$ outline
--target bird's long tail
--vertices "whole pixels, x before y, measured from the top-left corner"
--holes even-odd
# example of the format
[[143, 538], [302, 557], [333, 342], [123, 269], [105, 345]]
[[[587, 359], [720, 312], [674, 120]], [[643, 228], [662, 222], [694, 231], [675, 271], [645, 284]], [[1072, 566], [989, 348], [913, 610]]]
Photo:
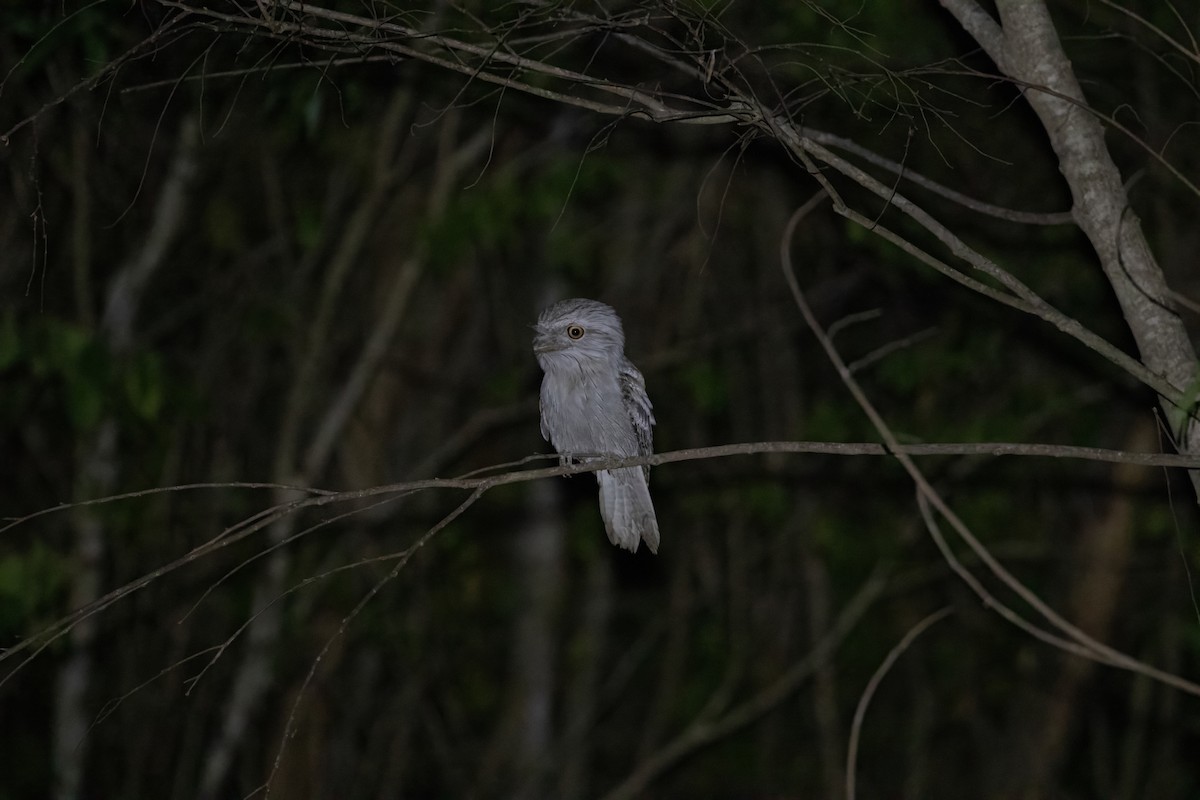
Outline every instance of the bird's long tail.
[[608, 537], [613, 544], [635, 553], [640, 540], [644, 541], [652, 553], [657, 553], [660, 537], [655, 513], [644, 471], [639, 467], [597, 472], [600, 508]]

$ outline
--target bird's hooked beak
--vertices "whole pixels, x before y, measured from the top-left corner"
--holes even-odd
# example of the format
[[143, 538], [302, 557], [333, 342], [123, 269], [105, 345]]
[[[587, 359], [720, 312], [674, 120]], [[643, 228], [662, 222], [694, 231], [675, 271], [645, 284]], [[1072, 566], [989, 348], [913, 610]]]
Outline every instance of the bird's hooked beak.
[[563, 349], [563, 345], [547, 334], [540, 333], [534, 338], [533, 349], [535, 354], [539, 354], [553, 352]]

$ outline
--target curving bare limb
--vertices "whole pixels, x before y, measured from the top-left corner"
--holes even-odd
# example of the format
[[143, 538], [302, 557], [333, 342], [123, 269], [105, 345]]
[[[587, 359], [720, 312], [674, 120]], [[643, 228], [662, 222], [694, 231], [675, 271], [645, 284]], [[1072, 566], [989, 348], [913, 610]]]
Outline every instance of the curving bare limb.
[[1169, 44], [1177, 53], [1200, 65], [1200, 48], [1195, 37], [1187, 27], [1188, 23], [1171, 4], [1171, 9], [1177, 19], [1183, 27], [1190, 40], [1188, 44], [1179, 41], [1144, 16], [1112, 0], [1099, 0], [1103, 5], [1117, 12], [1125, 15], [1150, 31], [1161, 40]]
[[[533, 480], [643, 464], [659, 465], [703, 459], [777, 453], [853, 456], [1015, 456], [1080, 459], [1185, 469], [1200, 468], [1199, 458], [1172, 454], [1132, 453], [1095, 448], [1011, 443], [939, 444], [793, 442], [781, 441], [731, 444], [658, 453], [652, 455], [514, 471], [512, 463], [499, 465], [452, 478], [418, 480], [339, 492], [270, 484], [222, 483], [161, 487], [61, 505], [21, 517], [0, 529], [0, 533], [34, 519], [80, 507], [114, 502], [168, 492], [235, 488], [294, 489], [296, 499], [272, 505], [236, 524], [179, 557], [79, 607], [37, 633], [0, 651], [0, 662], [21, 658], [0, 680], [1, 687], [53, 643], [84, 621], [166, 576], [263, 531], [281, 518], [308, 508], [319, 508], [335, 503], [353, 503], [372, 498], [393, 498], [430, 490], [483, 490]], [[534, 456], [535, 460], [557, 460], [552, 456]], [[364, 513], [367, 509], [357, 508], [349, 513]]]
[[652, 781], [695, 751], [714, 742], [755, 721], [785, 700], [825, 662], [831, 658], [855, 625], [880, 596], [886, 585], [885, 573], [878, 569], [864, 583], [841, 611], [827, 632], [812, 650], [768, 686], [718, 717], [699, 716], [680, 733], [645, 759], [617, 786], [602, 796], [602, 800], [626, 800], [643, 796]]
[[[986, 297], [1039, 318], [1080, 342], [1158, 393], [1173, 410], [1182, 402], [1182, 391], [1165, 378], [1072, 318], [1052, 306], [1015, 276], [970, 246], [925, 210], [902, 195], [814, 142], [806, 140], [788, 124], [776, 122], [782, 135], [793, 147], [797, 157], [809, 164], [810, 171], [834, 200], [837, 212], [877, 234], [959, 283]], [[899, 209], [945, 244], [951, 252], [1006, 288], [1005, 292], [967, 276], [891, 230], [850, 207], [812, 160], [824, 162]]]
[[[119, 268], [109, 284], [98, 336], [115, 355], [127, 355], [135, 345], [136, 322], [149, 281], [167, 262], [167, 257], [186, 222], [196, 175], [198, 126], [190, 116], [182, 121], [170, 166], [160, 191], [151, 227], [141, 247]], [[84, 763], [88, 752], [86, 733], [90, 727], [87, 696], [93, 677], [92, 653], [98, 631], [95, 618], [85, 617], [63, 633], [69, 635], [69, 653], [58, 677], [54, 727], [54, 748], [57, 798], [72, 800], [83, 792]], [[74, 532], [75, 573], [71, 585], [71, 606], [83, 607], [95, 602], [101, 593], [110, 536], [105, 520], [88, 504], [73, 507], [70, 518]], [[111, 492], [124, 466], [118, 446], [120, 421], [111, 415], [101, 420], [94, 434], [80, 446], [82, 464], [74, 493], [81, 497]]]
[[[797, 124], [786, 105], [770, 104], [741, 65], [758, 57], [710, 17], [691, 17], [677, 9], [638, 9], [604, 17], [578, 13], [560, 14], [557, 5], [532, 3], [541, 13], [536, 22], [571, 20], [570, 35], [611, 32], [614, 40], [660, 60], [698, 84], [690, 92], [671, 92], [599, 77], [532, 54], [547, 38], [515, 36], [512, 29], [461, 31], [456, 35], [423, 32], [398, 18], [378, 18], [287, 0], [271, 3], [271, 18], [210, 9], [181, 0], [154, 0], [161, 5], [224, 25], [244, 34], [299, 41], [336, 52], [387, 53], [420, 61], [478, 80], [605, 115], [664, 123], [743, 126], [779, 140], [801, 162], [812, 159], [831, 167], [901, 211], [943, 243], [956, 256], [1000, 283], [1008, 293], [967, 278], [924, 250], [846, 204], [837, 203], [838, 211], [904, 248], [967, 287], [1040, 318], [1087, 346], [1158, 393], [1176, 426], [1185, 431], [1183, 446], [1200, 436], [1200, 427], [1188, 423], [1187, 393], [1192, 390], [1195, 360], [1177, 314], [1170, 308], [1171, 296], [1129, 210], [1119, 175], [1113, 170], [1089, 179], [1112, 201], [1082, 220], [1078, 203], [1071, 216], [1092, 237], [1142, 352], [1143, 364], [1046, 302], [1008, 271], [970, 246], [919, 205], [828, 149], [832, 145], [974, 210], [1027, 224], [1060, 224], [1063, 214], [1035, 215], [980, 203], [904, 169], [848, 140]], [[1104, 157], [1101, 119], [1088, 108], [1068, 70], [1051, 81], [1009, 69], [1005, 35], [999, 24], [971, 0], [946, 0], [946, 5], [1017, 85], [1065, 120], [1073, 120], [1092, 143], [1076, 154], [1061, 152], [1065, 169], [1076, 163], [1081, 177], [1092, 157]], [[1015, 1], [1009, 13], [1015, 19], [1032, 19], [1034, 5]], [[703, 46], [708, 35], [718, 36], [730, 53]], [[666, 30], [667, 25], [677, 25], [687, 32], [683, 39]], [[554, 40], [571, 40], [559, 29], [547, 35]], [[1036, 40], [1045, 48], [1053, 28]], [[1104, 239], [1114, 231], [1121, 243]], [[898, 77], [877, 64], [892, 81]], [[484, 41], [469, 41], [471, 33]]]
[[924, 631], [950, 614], [953, 609], [943, 608], [926, 616], [910, 629], [890, 651], [870, 678], [858, 702], [853, 719], [847, 753], [846, 776], [846, 800], [855, 800], [856, 796], [858, 744], [867, 707], [883, 678], [898, 659]]
[[[1187, 693], [1200, 696], [1200, 685], [1134, 658], [1099, 641], [1066, 619], [1004, 567], [949, 506], [907, 453], [896, 451], [896, 458], [915, 484], [919, 493], [942, 516], [996, 578], [1032, 608], [1047, 623], [1061, 633], [1039, 638], [1058, 647], [1065, 640], [1065, 651], [1142, 675]], [[894, 433], [865, 393], [807, 303], [792, 266], [791, 240], [796, 226], [820, 198], [819, 194], [796, 210], [785, 229], [780, 245], [781, 267], [796, 305], [847, 389], [889, 448], [898, 448], [900, 444]], [[1021, 624], [1022, 629], [1032, 632], [1032, 624]]]
[[[1041, 120], [1074, 199], [1073, 214], [1078, 225], [1087, 236], [1114, 291], [1146, 367], [1174, 387], [1176, 396], [1161, 391], [1163, 407], [1176, 428], [1179, 448], [1186, 453], [1200, 450], [1200, 427], [1191, 416], [1191, 408], [1178, 406], [1181, 398], [1193, 391], [1197, 380], [1197, 354], [1171, 298], [1164, 276], [1142, 231], [1140, 221], [1131, 206], [1119, 172], [1104, 141], [1104, 128], [1091, 112], [1043, 0], [998, 0], [999, 23], [972, 0], [941, 0], [944, 5], [984, 49], [1000, 70], [1024, 86], [1024, 97]], [[1192, 480], [1200, 495], [1200, 474], [1193, 473]]]

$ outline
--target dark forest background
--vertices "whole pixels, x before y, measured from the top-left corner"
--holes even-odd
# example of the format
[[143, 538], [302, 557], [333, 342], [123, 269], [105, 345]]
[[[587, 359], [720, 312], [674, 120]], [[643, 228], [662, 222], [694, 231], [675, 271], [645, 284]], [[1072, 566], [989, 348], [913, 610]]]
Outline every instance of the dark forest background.
[[[658, 453], [732, 443], [882, 441], [798, 309], [779, 256], [789, 217], [827, 182], [841, 199], [813, 206], [795, 226], [788, 265], [851, 374], [901, 444], [1017, 442], [1187, 454], [1187, 414], [1200, 391], [1153, 364], [1093, 234], [1076, 217], [1054, 138], [1011, 78], [962, 26], [964, 2], [393, 3], [181, 2], [6, 3], [0, 17], [0, 798], [795, 797], [1195, 798], [1200, 795], [1200, 628], [1196, 492], [1186, 472], [1128, 462], [971, 453], [913, 456], [925, 479], [987, 549], [966, 546], [893, 456], [765, 452], [660, 463], [651, 482], [663, 537], [659, 556], [618, 552], [605, 541], [591, 476], [421, 487], [407, 482], [557, 466], [538, 430], [531, 326], [541, 306], [566, 295], [598, 298], [617, 308], [655, 406]], [[1166, 285], [1151, 309], [1194, 331], [1199, 293], [1200, 10], [1188, 2], [1052, 0], [1053, 43], [1067, 53], [1128, 197], [1120, 225], [1140, 223]], [[999, 293], [1008, 289], [899, 207], [904, 198], [1112, 349], [1096, 348], [1049, 319], [959, 284], [881, 234], [883, 228]], [[800, 131], [868, 177], [836, 170], [787, 132]], [[997, 614], [998, 606], [1060, 637], [1055, 645]], [[1036, 596], [1020, 598], [986, 562], [992, 557]], [[1089, 638], [1058, 627], [1037, 608], [1039, 598]], [[1174, 352], [1194, 373], [1195, 353], [1186, 339]], [[982, 600], [955, 565], [995, 598]]]

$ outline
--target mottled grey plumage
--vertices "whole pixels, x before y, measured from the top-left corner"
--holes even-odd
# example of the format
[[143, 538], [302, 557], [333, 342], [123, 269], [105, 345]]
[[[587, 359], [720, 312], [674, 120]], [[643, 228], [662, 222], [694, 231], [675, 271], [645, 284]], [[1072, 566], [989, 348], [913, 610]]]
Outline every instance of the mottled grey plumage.
[[[624, 355], [624, 335], [619, 317], [609, 305], [586, 299], [567, 299], [554, 304], [539, 314], [533, 348], [544, 375], [540, 391], [541, 432], [566, 461], [580, 457], [649, 455], [652, 451], [652, 427], [655, 421], [642, 374]], [[601, 513], [609, 539], [614, 544], [635, 552], [641, 539], [656, 554], [660, 535], [648, 488], [649, 466], [597, 471]]]

